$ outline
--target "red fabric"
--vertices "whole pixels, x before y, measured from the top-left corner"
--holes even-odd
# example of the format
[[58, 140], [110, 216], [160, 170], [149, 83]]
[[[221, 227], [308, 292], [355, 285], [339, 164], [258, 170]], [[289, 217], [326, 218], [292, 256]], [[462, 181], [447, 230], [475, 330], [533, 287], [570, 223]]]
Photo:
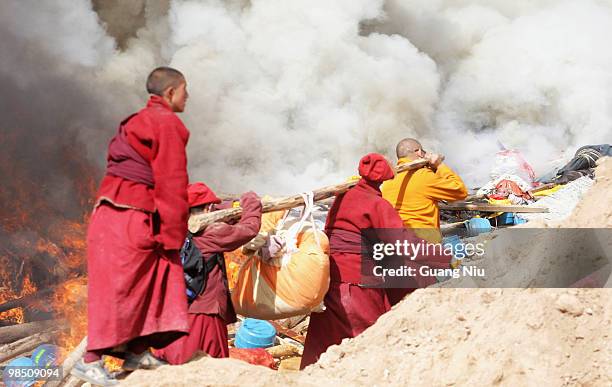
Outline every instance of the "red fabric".
[[301, 363], [301, 369], [316, 362], [329, 346], [341, 343], [342, 339], [355, 337], [374, 324], [380, 316], [390, 310], [391, 306], [388, 300], [384, 289], [363, 288], [352, 284], [335, 282], [331, 282], [329, 290], [324, 300], [325, 311], [321, 313], [311, 313], [310, 321]]
[[[301, 365], [302, 368], [317, 361], [320, 355], [331, 345], [340, 343], [343, 338], [354, 337], [373, 324], [378, 317], [389, 310], [393, 302], [397, 302], [413, 289], [401, 289], [365, 288], [357, 286], [361, 280], [361, 254], [354, 253], [350, 247], [344, 246], [357, 240], [349, 236], [369, 228], [398, 230], [393, 235], [394, 241], [398, 236], [417, 244], [422, 240], [417, 238], [412, 231], [404, 228], [402, 220], [389, 202], [383, 199], [379, 188], [380, 184], [361, 179], [358, 184], [336, 199], [328, 215], [326, 227], [326, 232], [330, 239], [330, 289], [326, 295], [324, 302], [326, 309], [323, 313], [312, 313]], [[417, 256], [414, 263], [426, 263], [433, 267], [449, 267], [451, 256]], [[418, 282], [420, 286], [430, 285], [436, 278]], [[384, 240], [389, 235], [381, 233], [380, 237]], [[341, 241], [341, 246], [335, 246], [336, 241]], [[343, 238], [330, 238], [335, 235]], [[344, 232], [337, 233], [337, 229]]]
[[178, 117], [161, 97], [152, 95], [146, 107], [131, 118], [124, 126], [128, 142], [133, 149], [151, 164], [155, 185], [152, 189], [145, 184], [107, 174], [102, 181], [98, 194], [98, 204], [103, 201], [109, 201], [117, 207], [139, 209], [149, 212], [158, 212], [160, 220], [159, 233], [156, 238], [166, 250], [178, 250], [182, 246], [187, 230], [187, 220], [188, 216], [186, 154], [185, 149], [189, 136], [189, 132]]
[[384, 156], [376, 153], [371, 153], [361, 158], [359, 165], [359, 172], [360, 176], [369, 181], [379, 183], [391, 179], [395, 176], [394, 171], [387, 160]]
[[[364, 229], [393, 229], [393, 232], [383, 230], [377, 235], [381, 240], [393, 243], [397, 240], [407, 240], [413, 243], [419, 243], [423, 240], [418, 238], [412, 230], [404, 228], [401, 218], [389, 202], [383, 199], [379, 187], [380, 183], [370, 183], [362, 178], [358, 184], [336, 199], [329, 212], [326, 227], [326, 232], [330, 240], [330, 251], [338, 251], [339, 247], [331, 244], [336, 238], [332, 238], [338, 229], [354, 233], [359, 233]], [[361, 273], [361, 255], [350, 252], [347, 248], [345, 252], [332, 254], [330, 258], [330, 271], [331, 279], [355, 284], [359, 284]], [[432, 267], [447, 268], [449, 267], [451, 257], [447, 255], [435, 255], [418, 255], [414, 260], [406, 263], [413, 265], [426, 264]], [[428, 286], [435, 282], [434, 278], [417, 278], [421, 287]], [[345, 244], [351, 240], [344, 240]]]
[[124, 178], [131, 181], [142, 183], [153, 188], [154, 184], [153, 172], [150, 163], [141, 156], [128, 142], [124, 126], [134, 115], [131, 115], [120, 124], [117, 134], [111, 140], [108, 149], [108, 160], [106, 174]]
[[355, 232], [336, 228], [329, 229], [329, 235], [330, 253], [348, 253], [361, 254], [361, 245], [362, 237], [360, 233]]
[[[199, 350], [204, 351], [214, 357], [228, 357], [226, 324], [236, 322], [236, 315], [230, 298], [226, 279], [219, 266], [215, 266], [208, 277], [205, 290], [190, 304], [188, 309], [190, 325], [189, 336], [178, 340], [162, 350], [157, 351], [156, 355], [172, 364], [181, 364], [187, 361]], [[246, 243], [256, 236], [260, 229], [262, 206], [259, 198], [254, 192], [248, 192], [243, 195], [240, 202], [243, 209], [242, 216], [238, 224], [214, 223], [198, 234], [195, 234], [193, 240], [206, 260], [214, 254], [232, 251]]]
[[[261, 226], [261, 216], [262, 206], [259, 198], [254, 192], [244, 193], [241, 198], [242, 216], [238, 224], [214, 223], [198, 234], [194, 235], [193, 240], [205, 258], [210, 258], [213, 254], [233, 251], [246, 243], [256, 236]], [[217, 265], [209, 275], [205, 291], [193, 301], [189, 308], [189, 313], [199, 313], [218, 314], [228, 323], [234, 322], [236, 317], [223, 274]]]
[[527, 192], [523, 192], [516, 182], [509, 180], [504, 179], [499, 182], [496, 186], [493, 194], [488, 195], [488, 197], [498, 200], [502, 200], [508, 198], [509, 194], [513, 194], [518, 197], [522, 197], [525, 199], [531, 199], [531, 195]]
[[208, 186], [201, 182], [197, 182], [189, 185], [187, 190], [188, 196], [188, 202], [190, 207], [195, 207], [200, 206], [211, 203], [221, 203], [221, 201], [215, 194]]
[[229, 356], [228, 339], [227, 327], [222, 318], [216, 315], [198, 314], [189, 314], [189, 334], [180, 338], [168, 346], [162, 349], [154, 351], [154, 355], [159, 358], [164, 360], [173, 365], [183, 364], [190, 360], [198, 351], [202, 351], [215, 358], [225, 358]]
[[228, 351], [230, 352], [230, 357], [236, 359], [244, 361], [250, 364], [263, 366], [274, 369], [275, 365], [275, 361], [272, 355], [262, 348], [232, 348]]
[[145, 341], [149, 346], [162, 347], [188, 331], [187, 314], [187, 304], [182, 266], [177, 251], [162, 250], [154, 238], [154, 219], [153, 214], [131, 209], [119, 209], [107, 203], [97, 207], [91, 218], [87, 236], [88, 280], [88, 342], [87, 349], [91, 351], [109, 348], [134, 340]]

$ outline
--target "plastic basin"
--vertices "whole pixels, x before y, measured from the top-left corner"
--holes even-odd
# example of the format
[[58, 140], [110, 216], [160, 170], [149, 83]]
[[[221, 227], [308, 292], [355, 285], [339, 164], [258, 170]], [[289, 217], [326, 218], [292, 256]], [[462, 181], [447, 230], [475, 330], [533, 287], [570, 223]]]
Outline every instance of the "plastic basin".
[[276, 330], [269, 322], [262, 320], [247, 318], [242, 323], [236, 334], [235, 345], [236, 348], [265, 348], [273, 345], [276, 334]]

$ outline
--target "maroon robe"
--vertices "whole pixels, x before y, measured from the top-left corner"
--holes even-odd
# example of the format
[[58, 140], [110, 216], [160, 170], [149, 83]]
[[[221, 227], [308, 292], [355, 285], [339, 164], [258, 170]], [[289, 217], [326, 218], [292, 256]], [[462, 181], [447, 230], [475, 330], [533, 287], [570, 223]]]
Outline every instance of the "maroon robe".
[[[190, 360], [197, 351], [203, 351], [213, 357], [221, 358], [229, 356], [227, 324], [237, 321], [227, 286], [227, 279], [219, 266], [215, 266], [208, 277], [205, 290], [189, 305], [189, 335], [181, 338], [164, 348], [155, 352], [156, 356], [167, 361], [172, 365], [182, 364]], [[193, 238], [195, 244], [200, 250], [204, 259], [209, 259], [213, 254], [232, 251], [247, 243], [258, 234], [261, 224], [261, 203], [256, 194], [250, 192], [243, 195], [241, 199], [242, 216], [238, 224], [214, 223]]]
[[[146, 107], [123, 123], [124, 138], [132, 149], [138, 153], [149, 166], [154, 181], [134, 181], [122, 175], [122, 168], [113, 167], [102, 181], [95, 210], [91, 218], [87, 236], [88, 278], [88, 353], [101, 353], [121, 344], [136, 345], [141, 349], [151, 346], [162, 347], [188, 331], [187, 308], [182, 267], [178, 253], [185, 237], [188, 212], [186, 188], [188, 182], [185, 147], [190, 133], [162, 97], [152, 96]], [[109, 167], [117, 152], [117, 142], [112, 142], [109, 151]], [[128, 152], [120, 152], [123, 157], [130, 157]], [[148, 165], [142, 165], [144, 177]], [[118, 145], [125, 146], [125, 140]]]
[[[381, 170], [385, 164], [377, 164], [374, 170], [378, 169], [377, 175], [384, 176], [376, 181], [361, 179], [356, 186], [337, 198], [329, 212], [325, 231], [330, 237], [330, 288], [324, 299], [325, 311], [321, 313], [312, 313], [301, 364], [301, 369], [316, 362], [321, 354], [326, 351], [329, 346], [341, 343], [342, 339], [355, 337], [375, 323], [380, 316], [390, 310], [392, 302], [397, 302], [412, 289], [389, 289], [360, 287], [361, 275], [361, 254], [355, 252], [359, 247], [344, 246], [349, 242], [347, 235], [359, 233], [361, 229], [374, 228], [391, 228], [400, 230], [404, 238], [416, 242], [420, 240], [410, 231], [405, 229], [401, 219], [390, 203], [383, 199], [379, 187], [383, 179], [389, 179], [388, 174]], [[447, 255], [439, 257], [416, 257], [417, 261], [431, 261], [433, 267], [448, 267], [450, 259]], [[342, 230], [340, 239], [335, 237], [334, 230]], [[432, 282], [419, 282], [419, 286], [426, 286]]]

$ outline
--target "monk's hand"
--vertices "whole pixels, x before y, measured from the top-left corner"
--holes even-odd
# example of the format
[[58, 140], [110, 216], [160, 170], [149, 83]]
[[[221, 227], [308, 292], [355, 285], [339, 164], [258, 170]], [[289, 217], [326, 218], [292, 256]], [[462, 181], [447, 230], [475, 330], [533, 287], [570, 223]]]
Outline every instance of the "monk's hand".
[[444, 158], [444, 156], [439, 154], [427, 153], [424, 158], [426, 159], [431, 167], [435, 169], [436, 168], [443, 162]]
[[251, 191], [248, 192], [244, 193], [243, 193], [240, 198], [240, 206], [244, 208], [245, 207], [252, 203], [257, 203], [257, 202], [261, 203], [261, 199], [255, 192]]

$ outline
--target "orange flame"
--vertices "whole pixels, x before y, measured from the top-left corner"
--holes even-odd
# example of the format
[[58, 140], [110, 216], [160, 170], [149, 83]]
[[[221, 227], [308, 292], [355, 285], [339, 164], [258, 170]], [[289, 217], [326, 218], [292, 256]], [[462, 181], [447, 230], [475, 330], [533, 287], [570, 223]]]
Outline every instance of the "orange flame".
[[[0, 271], [0, 303], [6, 302], [11, 300], [20, 298], [33, 293], [37, 290], [35, 285], [30, 278], [30, 273], [26, 274], [23, 280], [20, 292], [15, 292], [16, 286], [8, 277], [8, 273]], [[24, 309], [20, 307], [0, 313], [0, 320], [6, 320], [12, 323], [24, 323]], [[9, 258], [5, 256], [0, 256], [0, 264], [3, 268], [7, 265], [6, 261]]]
[[87, 333], [87, 282], [85, 278], [78, 278], [69, 280], [58, 286], [53, 298], [53, 303], [54, 309], [59, 317], [66, 319], [69, 325], [69, 329], [60, 335], [57, 339], [58, 344], [68, 353], [73, 350]]

